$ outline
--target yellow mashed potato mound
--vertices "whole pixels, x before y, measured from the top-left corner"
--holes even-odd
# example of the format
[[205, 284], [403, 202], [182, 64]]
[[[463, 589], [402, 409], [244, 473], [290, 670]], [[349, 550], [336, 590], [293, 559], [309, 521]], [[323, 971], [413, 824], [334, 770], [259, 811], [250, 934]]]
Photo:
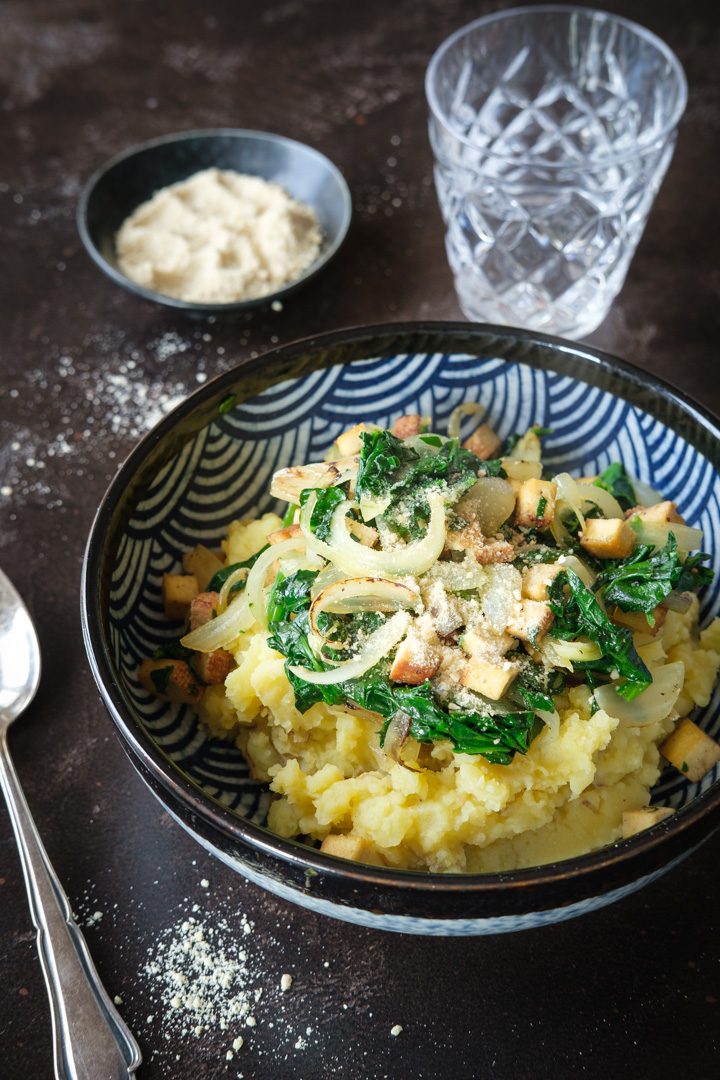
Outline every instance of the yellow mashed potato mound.
[[[378, 742], [379, 720], [365, 713], [318, 702], [302, 715], [295, 707], [293, 691], [284, 673], [284, 658], [267, 646], [266, 633], [258, 628], [242, 635], [232, 648], [237, 665], [221, 686], [208, 687], [200, 708], [200, 717], [214, 735], [235, 740], [245, 754], [257, 779], [267, 781], [276, 795], [269, 812], [269, 827], [284, 837], [304, 836], [320, 841], [330, 834], [350, 832], [370, 842], [388, 866], [447, 872], [490, 872], [538, 865], [592, 851], [621, 837], [622, 811], [646, 805], [662, 764], [657, 745], [673, 728], [677, 717], [709, 702], [720, 666], [720, 618], [698, 634], [696, 599], [685, 614], [670, 612], [650, 651], [685, 665], [685, 681], [676, 709], [666, 720], [642, 727], [626, 727], [600, 709], [591, 715], [587, 687], [572, 688], [557, 699], [560, 724], [545, 727], [524, 756], [518, 754], [508, 766], [492, 765], [480, 756], [454, 754], [448, 744], [436, 743], [430, 749], [430, 767], [415, 773], [383, 755]], [[224, 546], [229, 563], [246, 559], [266, 542], [266, 536], [281, 524], [277, 515], [267, 514], [255, 521], [233, 523]]]

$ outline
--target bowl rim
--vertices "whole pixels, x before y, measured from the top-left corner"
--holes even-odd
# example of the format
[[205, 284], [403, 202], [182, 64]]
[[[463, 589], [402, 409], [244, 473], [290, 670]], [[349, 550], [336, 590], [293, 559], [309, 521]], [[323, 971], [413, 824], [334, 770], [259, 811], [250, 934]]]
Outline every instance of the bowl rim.
[[[103, 547], [114, 512], [123, 496], [128, 481], [156, 445], [184, 418], [215, 397], [219, 404], [232, 384], [265, 368], [327, 348], [400, 337], [406, 340], [421, 334], [502, 339], [539, 346], [570, 355], [587, 366], [620, 372], [621, 381], [651, 390], [693, 416], [720, 448], [720, 419], [670, 382], [598, 348], [533, 331], [489, 324], [422, 320], [414, 322], [386, 323], [350, 327], [291, 341], [239, 363], [190, 393], [136, 444], [116, 473], [103, 496], [90, 529], [83, 560], [80, 597], [82, 633], [91, 671], [106, 707], [131, 758], [135, 756], [156, 781], [184, 807], [225, 838], [309, 871], [356, 882], [419, 892], [443, 890], [483, 895], [507, 888], [520, 897], [532, 886], [551, 886], [638, 862], [642, 856], [655, 853], [665, 841], [686, 834], [688, 847], [696, 843], [694, 833], [703, 817], [716, 816], [720, 826], [720, 780], [714, 783], [663, 821], [629, 839], [622, 839], [586, 854], [524, 869], [481, 873], [447, 873], [371, 866], [331, 857], [294, 839], [286, 839], [220, 805], [169, 760], [126, 705], [115, 674], [98, 601]], [[359, 356], [343, 363], [353, 363], [364, 358]], [[528, 363], [520, 358], [510, 363]]]
[[[207, 315], [240, 312], [256, 307], [268, 305], [287, 296], [314, 277], [332, 261], [347, 237], [352, 218], [352, 195], [344, 175], [331, 159], [311, 145], [284, 135], [253, 129], [220, 127], [216, 128], [195, 129], [158, 136], [122, 150], [101, 164], [83, 185], [76, 208], [76, 226], [85, 250], [97, 266], [113, 281], [128, 291], [145, 299], [181, 311]], [[97, 186], [112, 169], [123, 162], [145, 151], [193, 139], [229, 137], [241, 140], [249, 138], [297, 147], [319, 161], [334, 179], [341, 194], [343, 206], [342, 220], [336, 237], [303, 274], [272, 293], [246, 300], [220, 303], [187, 301], [158, 292], [134, 282], [108, 261], [94, 242], [87, 222], [89, 202]]]

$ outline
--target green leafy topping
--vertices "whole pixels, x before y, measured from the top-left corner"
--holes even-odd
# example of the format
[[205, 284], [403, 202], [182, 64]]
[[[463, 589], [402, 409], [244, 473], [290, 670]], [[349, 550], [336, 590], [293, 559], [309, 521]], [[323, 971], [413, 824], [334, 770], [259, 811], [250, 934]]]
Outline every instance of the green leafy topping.
[[512, 685], [509, 696], [513, 699], [520, 702], [527, 708], [551, 712], [555, 707], [552, 695], [561, 692], [565, 684], [565, 677], [561, 671], [549, 670], [539, 664], [528, 661], [523, 668]]
[[218, 413], [221, 415], [225, 415], [233, 409], [237, 401], [237, 393], [230, 393], [220, 401], [218, 408]]
[[320, 540], [327, 540], [330, 534], [333, 516], [337, 506], [348, 497], [342, 487], [335, 486], [326, 488], [306, 488], [300, 494], [300, 505], [305, 506], [310, 497], [314, 494], [317, 498], [310, 520], [310, 529]]
[[[270, 545], [266, 544], [260, 550], [244, 561], [234, 563], [224, 567], [219, 570], [214, 574], [207, 587], [207, 592], [220, 591], [228, 577], [237, 570], [247, 568], [249, 571], [261, 554], [268, 549]], [[231, 590], [231, 594], [241, 591], [245, 588], [245, 582], [237, 582]]]
[[538, 425], [531, 428], [531, 430], [534, 434], [540, 438], [549, 435], [553, 433], [553, 429]]
[[153, 660], [168, 659], [173, 659], [186, 660], [194, 655], [192, 650], [184, 646], [178, 640], [159, 647], [153, 653]]
[[610, 464], [592, 483], [612, 494], [623, 510], [627, 510], [637, 505], [637, 498], [629, 477], [623, 465], [618, 462]]
[[419, 456], [403, 442], [384, 429], [369, 432], [365, 431], [361, 433], [362, 447], [356, 483], [356, 498], [369, 497], [374, 498], [385, 495], [388, 491], [398, 470]]
[[282, 528], [288, 527], [294, 523], [296, 509], [295, 505], [291, 503], [285, 512], [282, 519]]
[[689, 770], [689, 766], [687, 762], [683, 761], [681, 767], [681, 771], [686, 774]]
[[170, 666], [158, 669], [154, 669], [150, 671], [150, 677], [155, 687], [156, 691], [159, 695], [164, 695], [167, 690], [169, 682], [173, 672], [173, 667]]
[[[652, 676], [637, 652], [629, 629], [615, 626], [610, 620], [591, 591], [584, 584], [571, 568], [557, 574], [548, 588], [549, 604], [556, 618], [549, 634], [559, 639], [573, 641], [585, 635], [597, 644], [602, 653], [602, 660], [574, 666], [588, 672], [587, 682], [591, 687], [595, 684], [591, 676], [592, 672], [608, 673], [614, 669], [618, 672], [621, 680], [616, 687], [618, 693], [628, 701], [633, 700], [652, 683]], [[565, 585], [569, 586], [569, 595], [565, 594]]]
[[538, 519], [542, 519], [546, 509], [547, 505], [547, 498], [543, 495], [541, 495], [538, 501], [535, 515]]
[[711, 557], [705, 553], [699, 553], [688, 557], [683, 564], [680, 558], [674, 533], [670, 533], [665, 547], [660, 549], [647, 545], [641, 545], [627, 558], [613, 562], [596, 580], [593, 586], [595, 592], [602, 590], [606, 603], [615, 605], [624, 611], [636, 611], [645, 613], [650, 624], [654, 624], [653, 610], [673, 591], [697, 591], [713, 580], [713, 571], [702, 564]]
[[[289, 670], [292, 664], [319, 671], [326, 670], [331, 666], [315, 655], [308, 641], [310, 592], [316, 571], [299, 570], [287, 577], [279, 577], [273, 586], [268, 607], [269, 645], [286, 657], [285, 670], [295, 694], [296, 707], [303, 713], [318, 701], [361, 707], [384, 717], [386, 721], [381, 733], [381, 745], [388, 722], [401, 710], [410, 718], [409, 735], [421, 742], [449, 739], [457, 753], [480, 754], [494, 764], [509, 764], [516, 752], [525, 753], [532, 741], [542, 728], [542, 721], [531, 711], [524, 710], [496, 716], [461, 710], [444, 709], [437, 701], [429, 681], [417, 687], [394, 684], [389, 681], [387, 661], [381, 662], [360, 678], [329, 686], [318, 686], [307, 683]], [[368, 633], [378, 625], [378, 616], [361, 623], [361, 628]], [[353, 628], [357, 628], [356, 620], [363, 616], [353, 616]]]
[[504, 475], [501, 462], [484, 462], [470, 451], [462, 447], [457, 439], [442, 440], [432, 435], [422, 437], [431, 451], [420, 453], [385, 430], [361, 433], [362, 446], [355, 494], [359, 499], [385, 497], [391, 501], [381, 516], [382, 523], [407, 541], [423, 536], [430, 514], [428, 496], [431, 491], [442, 491], [446, 505], [452, 505], [475, 483], [479, 475]]

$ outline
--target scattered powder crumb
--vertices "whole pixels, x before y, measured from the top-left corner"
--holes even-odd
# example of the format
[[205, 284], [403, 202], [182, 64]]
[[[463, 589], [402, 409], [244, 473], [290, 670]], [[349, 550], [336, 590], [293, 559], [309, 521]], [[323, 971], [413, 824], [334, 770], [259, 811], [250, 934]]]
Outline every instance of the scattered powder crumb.
[[115, 995], [113, 999], [114, 1003], [114, 1004], [119, 1006], [123, 1004], [123, 998], [119, 995]]
[[255, 1027], [257, 1023], [255, 1016], [251, 1015], [246, 1017], [246, 1022], [247, 1026], [251, 1027]]
[[242, 1036], [238, 1036], [233, 1042], [232, 1049], [236, 1052], [240, 1050], [244, 1044], [244, 1040]]
[[286, 973], [281, 976], [280, 987], [281, 991], [284, 992], [289, 991], [293, 983], [293, 977], [289, 974]]
[[103, 911], [94, 911], [87, 919], [85, 923], [85, 927], [92, 927], [98, 924], [102, 920], [103, 916]]
[[281, 312], [284, 306], [281, 300], [274, 300], [271, 305], [271, 309], [275, 312]]
[[396, 1037], [402, 1033], [403, 1029], [402, 1025], [398, 1024], [395, 1024], [390, 1031], [391, 1036]]
[[209, 888], [209, 880], [205, 878], [202, 878], [200, 882], [201, 887], [206, 889]]

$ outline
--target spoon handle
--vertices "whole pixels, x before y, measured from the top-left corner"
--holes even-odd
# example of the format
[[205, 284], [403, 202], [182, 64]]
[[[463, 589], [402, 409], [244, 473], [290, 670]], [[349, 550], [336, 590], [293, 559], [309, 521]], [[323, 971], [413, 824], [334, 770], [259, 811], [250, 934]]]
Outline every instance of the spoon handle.
[[59, 1080], [126, 1080], [140, 1065], [141, 1055], [138, 1045], [111, 1002], [97, 974], [84, 938], [73, 918], [69, 903], [43, 846], [9, 754], [6, 732], [0, 729], [0, 784], [6, 799], [21, 859], [33, 923], [37, 930], [37, 943], [50, 1001], [53, 1031], [55, 1076]]

